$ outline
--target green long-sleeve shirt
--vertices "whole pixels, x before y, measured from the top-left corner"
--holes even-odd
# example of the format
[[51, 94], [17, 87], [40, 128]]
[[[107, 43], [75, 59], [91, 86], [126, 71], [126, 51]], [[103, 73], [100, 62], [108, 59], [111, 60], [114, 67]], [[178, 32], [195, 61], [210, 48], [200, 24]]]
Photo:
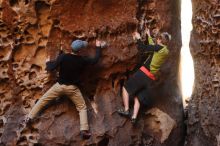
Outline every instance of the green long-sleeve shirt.
[[161, 66], [165, 61], [169, 53], [169, 51], [167, 47], [168, 46], [162, 45], [158, 45], [154, 43], [152, 37], [149, 36], [148, 39], [149, 45], [144, 45], [139, 39], [138, 44], [139, 48], [141, 48], [145, 50], [145, 52], [153, 52], [153, 55], [151, 57], [147, 58], [151, 60], [146, 60], [144, 65], [149, 69], [151, 73], [155, 75], [157, 73]]

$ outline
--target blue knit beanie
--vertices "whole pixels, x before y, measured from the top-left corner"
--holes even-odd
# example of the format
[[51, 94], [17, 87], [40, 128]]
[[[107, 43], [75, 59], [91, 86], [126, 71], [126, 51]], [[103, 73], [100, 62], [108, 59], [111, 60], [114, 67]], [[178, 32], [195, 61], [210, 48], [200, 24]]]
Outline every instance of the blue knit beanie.
[[71, 43], [71, 47], [73, 51], [78, 51], [83, 48], [87, 47], [88, 43], [87, 41], [77, 40], [76, 40]]

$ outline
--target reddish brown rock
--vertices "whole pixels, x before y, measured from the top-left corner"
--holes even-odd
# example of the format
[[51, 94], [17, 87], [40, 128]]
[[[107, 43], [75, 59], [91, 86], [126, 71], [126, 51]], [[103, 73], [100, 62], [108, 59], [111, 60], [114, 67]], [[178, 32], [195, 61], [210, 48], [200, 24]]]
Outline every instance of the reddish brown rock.
[[193, 0], [193, 29], [191, 37], [191, 52], [193, 57], [195, 70], [195, 87], [193, 95], [189, 105], [188, 118], [187, 137], [186, 146], [214, 146], [219, 145], [219, 136], [220, 130], [219, 126], [220, 118], [220, 109], [219, 100], [220, 92], [219, 94], [220, 69], [219, 71], [220, 63], [220, 36], [219, 38], [220, 30], [220, 10], [220, 2], [216, 0]]
[[[177, 83], [178, 64], [181, 41], [179, 12], [180, 2], [173, 0], [166, 0], [162, 1], [152, 0], [147, 1], [125, 0], [118, 1], [116, 0], [92, 0], [88, 1], [76, 0], [58, 0], [32, 1], [2, 0], [0, 4], [0, 12], [1, 16], [0, 27], [0, 48], [0, 70], [1, 120], [0, 134], [2, 145], [75, 145], [94, 145], [103, 146], [107, 145], [112, 146], [121, 145], [125, 146], [132, 145], [163, 146], [182, 145], [184, 136], [182, 102], [179, 89]], [[107, 40], [109, 45], [107, 48], [102, 50], [102, 57], [98, 64], [94, 67], [89, 67], [83, 75], [82, 82], [82, 91], [87, 101], [88, 107], [89, 119], [92, 135], [91, 139], [84, 141], [80, 140], [79, 129], [79, 119], [78, 114], [72, 102], [64, 97], [52, 103], [36, 118], [34, 122], [21, 133], [18, 132], [19, 124], [24, 117], [30, 110], [36, 102], [54, 82], [55, 73], [50, 77], [44, 70], [46, 57], [49, 56], [53, 59], [58, 55], [61, 47], [64, 51], [68, 48], [71, 41], [76, 38], [80, 38], [88, 40], [90, 45], [85, 54], [94, 55], [94, 44], [96, 38]], [[154, 32], [159, 31], [167, 31], [172, 34], [173, 41], [169, 44], [170, 52], [170, 57], [167, 63], [163, 68], [163, 72], [164, 82], [155, 89], [155, 98], [158, 97], [158, 102], [154, 105], [155, 109], [149, 110], [148, 115], [142, 114], [138, 122], [137, 127], [132, 127], [130, 121], [120, 116], [116, 113], [116, 109], [122, 105], [122, 100], [119, 95], [120, 87], [127, 78], [130, 70], [134, 68], [137, 63], [139, 55], [136, 45], [131, 36], [132, 32], [136, 29], [141, 32], [142, 37], [146, 25]], [[5, 18], [10, 11], [10, 17]], [[167, 121], [171, 121], [169, 125]]]

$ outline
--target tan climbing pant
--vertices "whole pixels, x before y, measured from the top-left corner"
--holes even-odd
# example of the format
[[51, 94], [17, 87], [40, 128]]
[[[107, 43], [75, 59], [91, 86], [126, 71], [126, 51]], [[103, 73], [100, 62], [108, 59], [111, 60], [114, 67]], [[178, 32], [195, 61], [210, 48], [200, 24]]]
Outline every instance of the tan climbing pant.
[[34, 106], [28, 116], [29, 117], [32, 119], [34, 118], [43, 107], [51, 101], [62, 95], [66, 95], [72, 100], [75, 105], [77, 110], [78, 110], [80, 119], [80, 130], [87, 130], [89, 129], [87, 115], [87, 109], [84, 98], [83, 97], [80, 90], [79, 90], [77, 86], [71, 85], [65, 85], [57, 83], [56, 83], [44, 94]]

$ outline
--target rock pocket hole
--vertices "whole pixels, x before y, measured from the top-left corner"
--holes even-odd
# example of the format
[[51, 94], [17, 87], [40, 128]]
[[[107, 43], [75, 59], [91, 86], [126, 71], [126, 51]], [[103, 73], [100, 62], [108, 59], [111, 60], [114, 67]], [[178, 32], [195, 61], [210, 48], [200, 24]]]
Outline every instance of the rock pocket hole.
[[42, 146], [44, 145], [36, 143], [32, 146]]
[[27, 138], [24, 136], [20, 137], [20, 138], [17, 143], [17, 144], [22, 143], [23, 143], [27, 142]]
[[109, 138], [105, 136], [97, 145], [98, 146], [108, 146], [109, 140]]
[[48, 5], [43, 1], [39, 1], [35, 3], [35, 9], [38, 13], [38, 9], [39, 10], [43, 8], [50, 6]]
[[41, 69], [41, 67], [37, 65], [33, 64], [31, 66], [31, 70], [38, 71], [38, 73]]
[[115, 86], [115, 81], [117, 77], [118, 76], [114, 74], [113, 76], [112, 74], [112, 88], [116, 87]]
[[29, 72], [29, 80], [31, 80], [37, 77], [37, 74], [35, 72], [31, 72], [30, 74]]
[[29, 4], [29, 0], [25, 0], [25, 5]]
[[219, 64], [220, 64], [220, 54], [216, 55], [215, 60], [216, 58], [216, 63]]
[[18, 1], [16, 0], [10, 0], [9, 3], [11, 7], [12, 7], [18, 4]]
[[0, 123], [0, 127], [1, 129], [4, 125], [4, 122], [1, 118]]

